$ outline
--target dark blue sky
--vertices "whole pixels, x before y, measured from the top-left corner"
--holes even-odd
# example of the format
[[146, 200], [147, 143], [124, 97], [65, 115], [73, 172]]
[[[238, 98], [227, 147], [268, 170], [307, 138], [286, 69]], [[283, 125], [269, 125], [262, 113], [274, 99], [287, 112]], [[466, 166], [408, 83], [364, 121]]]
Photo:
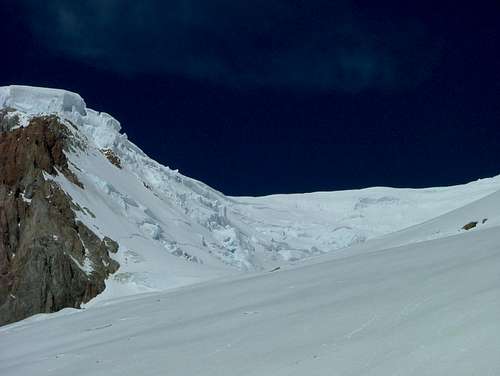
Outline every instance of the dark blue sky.
[[36, 85], [65, 88], [80, 93], [91, 108], [108, 112], [120, 120], [129, 138], [156, 160], [229, 194], [244, 195], [341, 189], [381, 185], [416, 187], [455, 184], [500, 173], [500, 2], [412, 2], [388, 1], [264, 0], [175, 0], [165, 1], [105, 0], [72, 1], [54, 0], [0, 0], [2, 47], [0, 83]]

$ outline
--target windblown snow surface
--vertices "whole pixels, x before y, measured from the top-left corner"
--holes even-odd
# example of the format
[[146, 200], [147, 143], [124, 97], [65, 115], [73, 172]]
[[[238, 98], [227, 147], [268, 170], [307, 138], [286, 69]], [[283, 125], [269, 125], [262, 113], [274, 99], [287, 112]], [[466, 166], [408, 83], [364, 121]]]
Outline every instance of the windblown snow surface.
[[[76, 215], [100, 236], [109, 236], [121, 245], [116, 257], [121, 269], [107, 281], [106, 291], [81, 310], [67, 309], [55, 314], [37, 316], [0, 328], [0, 375], [460, 375], [500, 375], [500, 318], [500, 177], [485, 179], [460, 186], [423, 189], [372, 188], [361, 190], [256, 197], [229, 197], [150, 159], [120, 132], [120, 124], [111, 116], [88, 109], [79, 95], [60, 90], [12, 86], [0, 88], [0, 107], [12, 109], [8, 116], [18, 116], [20, 126], [25, 126], [32, 115], [55, 114], [66, 122], [79, 146], [67, 155], [74, 171], [84, 186], [84, 190], [67, 181], [62, 174], [54, 178], [81, 208]], [[122, 169], [108, 162], [102, 150], [111, 150], [121, 161]], [[462, 226], [475, 221], [478, 226], [466, 232]]]

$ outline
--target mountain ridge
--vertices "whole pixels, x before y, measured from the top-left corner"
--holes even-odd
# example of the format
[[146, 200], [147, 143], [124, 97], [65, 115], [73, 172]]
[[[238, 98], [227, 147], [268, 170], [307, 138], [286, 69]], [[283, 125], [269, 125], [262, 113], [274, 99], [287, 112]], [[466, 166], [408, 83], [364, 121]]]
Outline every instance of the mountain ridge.
[[113, 239], [119, 248], [109, 256], [121, 267], [105, 281], [106, 287], [96, 300], [108, 299], [125, 295], [163, 290], [247, 271], [263, 271], [358, 244], [421, 223], [468, 204], [500, 189], [500, 177], [490, 178], [460, 186], [423, 189], [401, 189], [378, 187], [361, 190], [255, 197], [228, 197], [203, 183], [185, 176], [151, 159], [121, 133], [121, 124], [109, 114], [89, 109], [78, 94], [56, 89], [11, 86], [0, 88], [0, 108], [6, 110], [4, 134], [29, 127], [31, 122], [45, 116], [55, 116], [71, 134], [71, 139], [82, 146], [64, 151], [69, 170], [83, 187], [76, 185], [60, 171], [43, 175], [45, 180], [60, 188], [78, 210], [74, 210], [75, 220], [85, 226], [100, 239]]

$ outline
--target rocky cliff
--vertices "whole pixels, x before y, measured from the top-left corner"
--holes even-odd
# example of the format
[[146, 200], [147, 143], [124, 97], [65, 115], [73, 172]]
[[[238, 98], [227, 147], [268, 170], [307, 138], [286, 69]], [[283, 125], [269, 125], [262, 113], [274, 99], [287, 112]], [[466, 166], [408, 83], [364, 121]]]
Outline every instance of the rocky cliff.
[[37, 313], [53, 312], [66, 307], [78, 307], [104, 290], [106, 278], [118, 268], [119, 264], [110, 257], [110, 252], [117, 252], [118, 245], [108, 237], [102, 240], [83, 224], [75, 218], [75, 211], [81, 210], [59, 186], [46, 176], [61, 173], [80, 189], [85, 189], [69, 168], [65, 151], [73, 147], [67, 126], [55, 116], [32, 117], [26, 127], [16, 127], [21, 120], [9, 114], [9, 109], [0, 111], [0, 325], [16, 321]]

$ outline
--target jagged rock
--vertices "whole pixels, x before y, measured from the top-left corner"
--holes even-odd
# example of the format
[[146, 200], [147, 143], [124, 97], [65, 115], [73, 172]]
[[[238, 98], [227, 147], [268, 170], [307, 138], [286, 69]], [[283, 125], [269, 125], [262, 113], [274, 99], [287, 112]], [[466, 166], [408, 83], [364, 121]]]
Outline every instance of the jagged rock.
[[111, 163], [117, 167], [121, 169], [122, 167], [120, 158], [110, 149], [103, 149], [102, 152], [110, 162]]
[[478, 223], [477, 221], [473, 221], [468, 223], [461, 228], [464, 230], [470, 230], [476, 227]]
[[44, 173], [55, 175], [58, 171], [81, 189], [85, 189], [69, 168], [64, 152], [70, 145], [69, 130], [54, 116], [34, 117], [27, 127], [13, 128], [12, 123], [6, 123], [5, 116], [0, 115], [0, 325], [16, 321], [37, 313], [53, 312], [66, 307], [78, 307], [104, 290], [106, 278], [118, 269], [118, 263], [109, 257], [109, 252], [116, 253], [119, 245], [108, 237], [102, 240], [83, 224], [77, 221], [73, 210], [75, 206], [68, 195], [54, 182], [44, 178]]
[[13, 111], [12, 109], [1, 109], [0, 112], [0, 132], [8, 131], [19, 125], [19, 118], [17, 114], [10, 116]]

